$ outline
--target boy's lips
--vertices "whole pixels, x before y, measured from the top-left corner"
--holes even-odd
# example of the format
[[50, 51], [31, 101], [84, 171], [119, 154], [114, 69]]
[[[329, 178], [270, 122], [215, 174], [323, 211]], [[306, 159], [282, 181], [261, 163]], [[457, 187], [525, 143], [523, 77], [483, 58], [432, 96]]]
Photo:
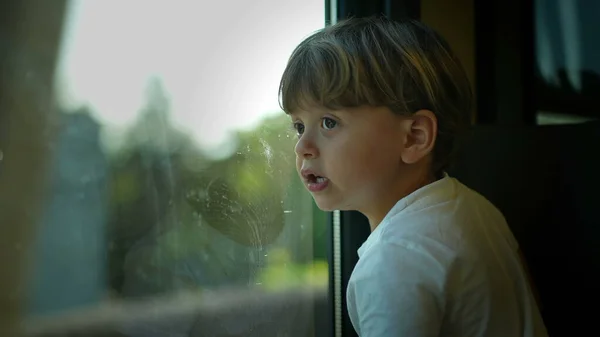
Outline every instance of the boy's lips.
[[318, 192], [323, 190], [327, 188], [329, 183], [329, 179], [321, 175], [317, 172], [310, 169], [301, 169], [301, 175], [306, 185], [308, 190], [311, 192]]

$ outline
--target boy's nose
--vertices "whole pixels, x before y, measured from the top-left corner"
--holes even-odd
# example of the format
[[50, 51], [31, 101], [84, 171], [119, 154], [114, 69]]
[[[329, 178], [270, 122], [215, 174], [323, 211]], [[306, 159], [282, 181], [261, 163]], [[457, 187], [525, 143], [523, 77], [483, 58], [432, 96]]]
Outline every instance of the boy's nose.
[[295, 148], [295, 151], [298, 157], [301, 157], [307, 159], [313, 159], [318, 157], [319, 153], [318, 148], [315, 143], [310, 137], [306, 137], [305, 133], [298, 141]]

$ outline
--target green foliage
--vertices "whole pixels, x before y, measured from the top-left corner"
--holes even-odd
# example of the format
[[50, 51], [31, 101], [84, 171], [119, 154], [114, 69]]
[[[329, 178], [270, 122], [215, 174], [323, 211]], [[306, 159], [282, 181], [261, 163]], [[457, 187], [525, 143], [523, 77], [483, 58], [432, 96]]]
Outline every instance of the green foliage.
[[[317, 240], [319, 246], [308, 253], [312, 256], [316, 251], [320, 259], [325, 259], [325, 219], [322, 212], [311, 208], [307, 213], [292, 213], [292, 220], [286, 222], [286, 210], [302, 200], [307, 201], [311, 197], [299, 186], [295, 171], [294, 138], [291, 131], [289, 118], [282, 113], [265, 119], [256, 129], [237, 133], [234, 138], [238, 148], [227, 158], [214, 160], [204, 153], [189, 136], [172, 126], [169, 119], [169, 105], [167, 96], [160, 85], [155, 83], [149, 93], [148, 105], [141, 111], [137, 121], [128, 132], [122, 147], [110, 155], [111, 178], [110, 269], [112, 287], [120, 290], [132, 272], [144, 273], [141, 278], [153, 283], [153, 291], [171, 291], [177, 282], [172, 278], [183, 278], [185, 284], [190, 284], [189, 276], [179, 276], [169, 270], [196, 258], [200, 252], [212, 254], [208, 263], [215, 273], [229, 274], [225, 265], [227, 252], [215, 252], [211, 245], [215, 236], [205, 226], [209, 226], [228, 239], [250, 249], [273, 247], [268, 255], [280, 254], [280, 260], [268, 263], [266, 269], [259, 272], [260, 278], [268, 288], [277, 288], [277, 284], [294, 284], [299, 283], [320, 285], [327, 280], [327, 268], [324, 262], [299, 264], [296, 260], [303, 260], [291, 246], [312, 248], [312, 239]], [[294, 220], [307, 218], [313, 221], [311, 228], [297, 229], [301, 236], [292, 236], [288, 239], [302, 242], [281, 241], [280, 237], [286, 223], [294, 226]], [[150, 248], [136, 248], [141, 242], [149, 242]]]

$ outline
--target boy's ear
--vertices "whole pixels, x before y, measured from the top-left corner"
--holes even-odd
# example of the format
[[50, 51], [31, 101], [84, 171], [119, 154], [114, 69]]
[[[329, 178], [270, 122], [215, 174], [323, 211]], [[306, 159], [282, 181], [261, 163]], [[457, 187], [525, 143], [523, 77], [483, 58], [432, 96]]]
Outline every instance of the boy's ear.
[[433, 151], [437, 134], [437, 119], [434, 113], [429, 110], [419, 110], [410, 117], [406, 119], [405, 129], [405, 142], [401, 156], [403, 162], [407, 164], [413, 164], [419, 161]]

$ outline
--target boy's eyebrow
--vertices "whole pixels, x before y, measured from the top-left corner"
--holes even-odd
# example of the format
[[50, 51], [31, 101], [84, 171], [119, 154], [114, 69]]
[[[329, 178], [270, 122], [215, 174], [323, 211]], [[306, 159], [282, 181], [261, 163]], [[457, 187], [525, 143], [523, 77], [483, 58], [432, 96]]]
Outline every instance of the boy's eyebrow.
[[297, 118], [303, 116], [301, 115], [305, 115], [311, 113], [303, 110], [296, 111], [290, 112], [287, 114], [291, 117], [295, 117]]
[[303, 116], [310, 115], [319, 114], [334, 113], [340, 115], [348, 114], [350, 112], [346, 109], [343, 109], [333, 110], [325, 108], [315, 108], [311, 110], [309, 110], [299, 109], [295, 111], [291, 112], [288, 112], [287, 115], [293, 118], [299, 118]]
[[299, 118], [298, 113], [296, 112], [291, 112], [286, 114], [288, 115], [288, 116], [292, 121], [298, 118]]

